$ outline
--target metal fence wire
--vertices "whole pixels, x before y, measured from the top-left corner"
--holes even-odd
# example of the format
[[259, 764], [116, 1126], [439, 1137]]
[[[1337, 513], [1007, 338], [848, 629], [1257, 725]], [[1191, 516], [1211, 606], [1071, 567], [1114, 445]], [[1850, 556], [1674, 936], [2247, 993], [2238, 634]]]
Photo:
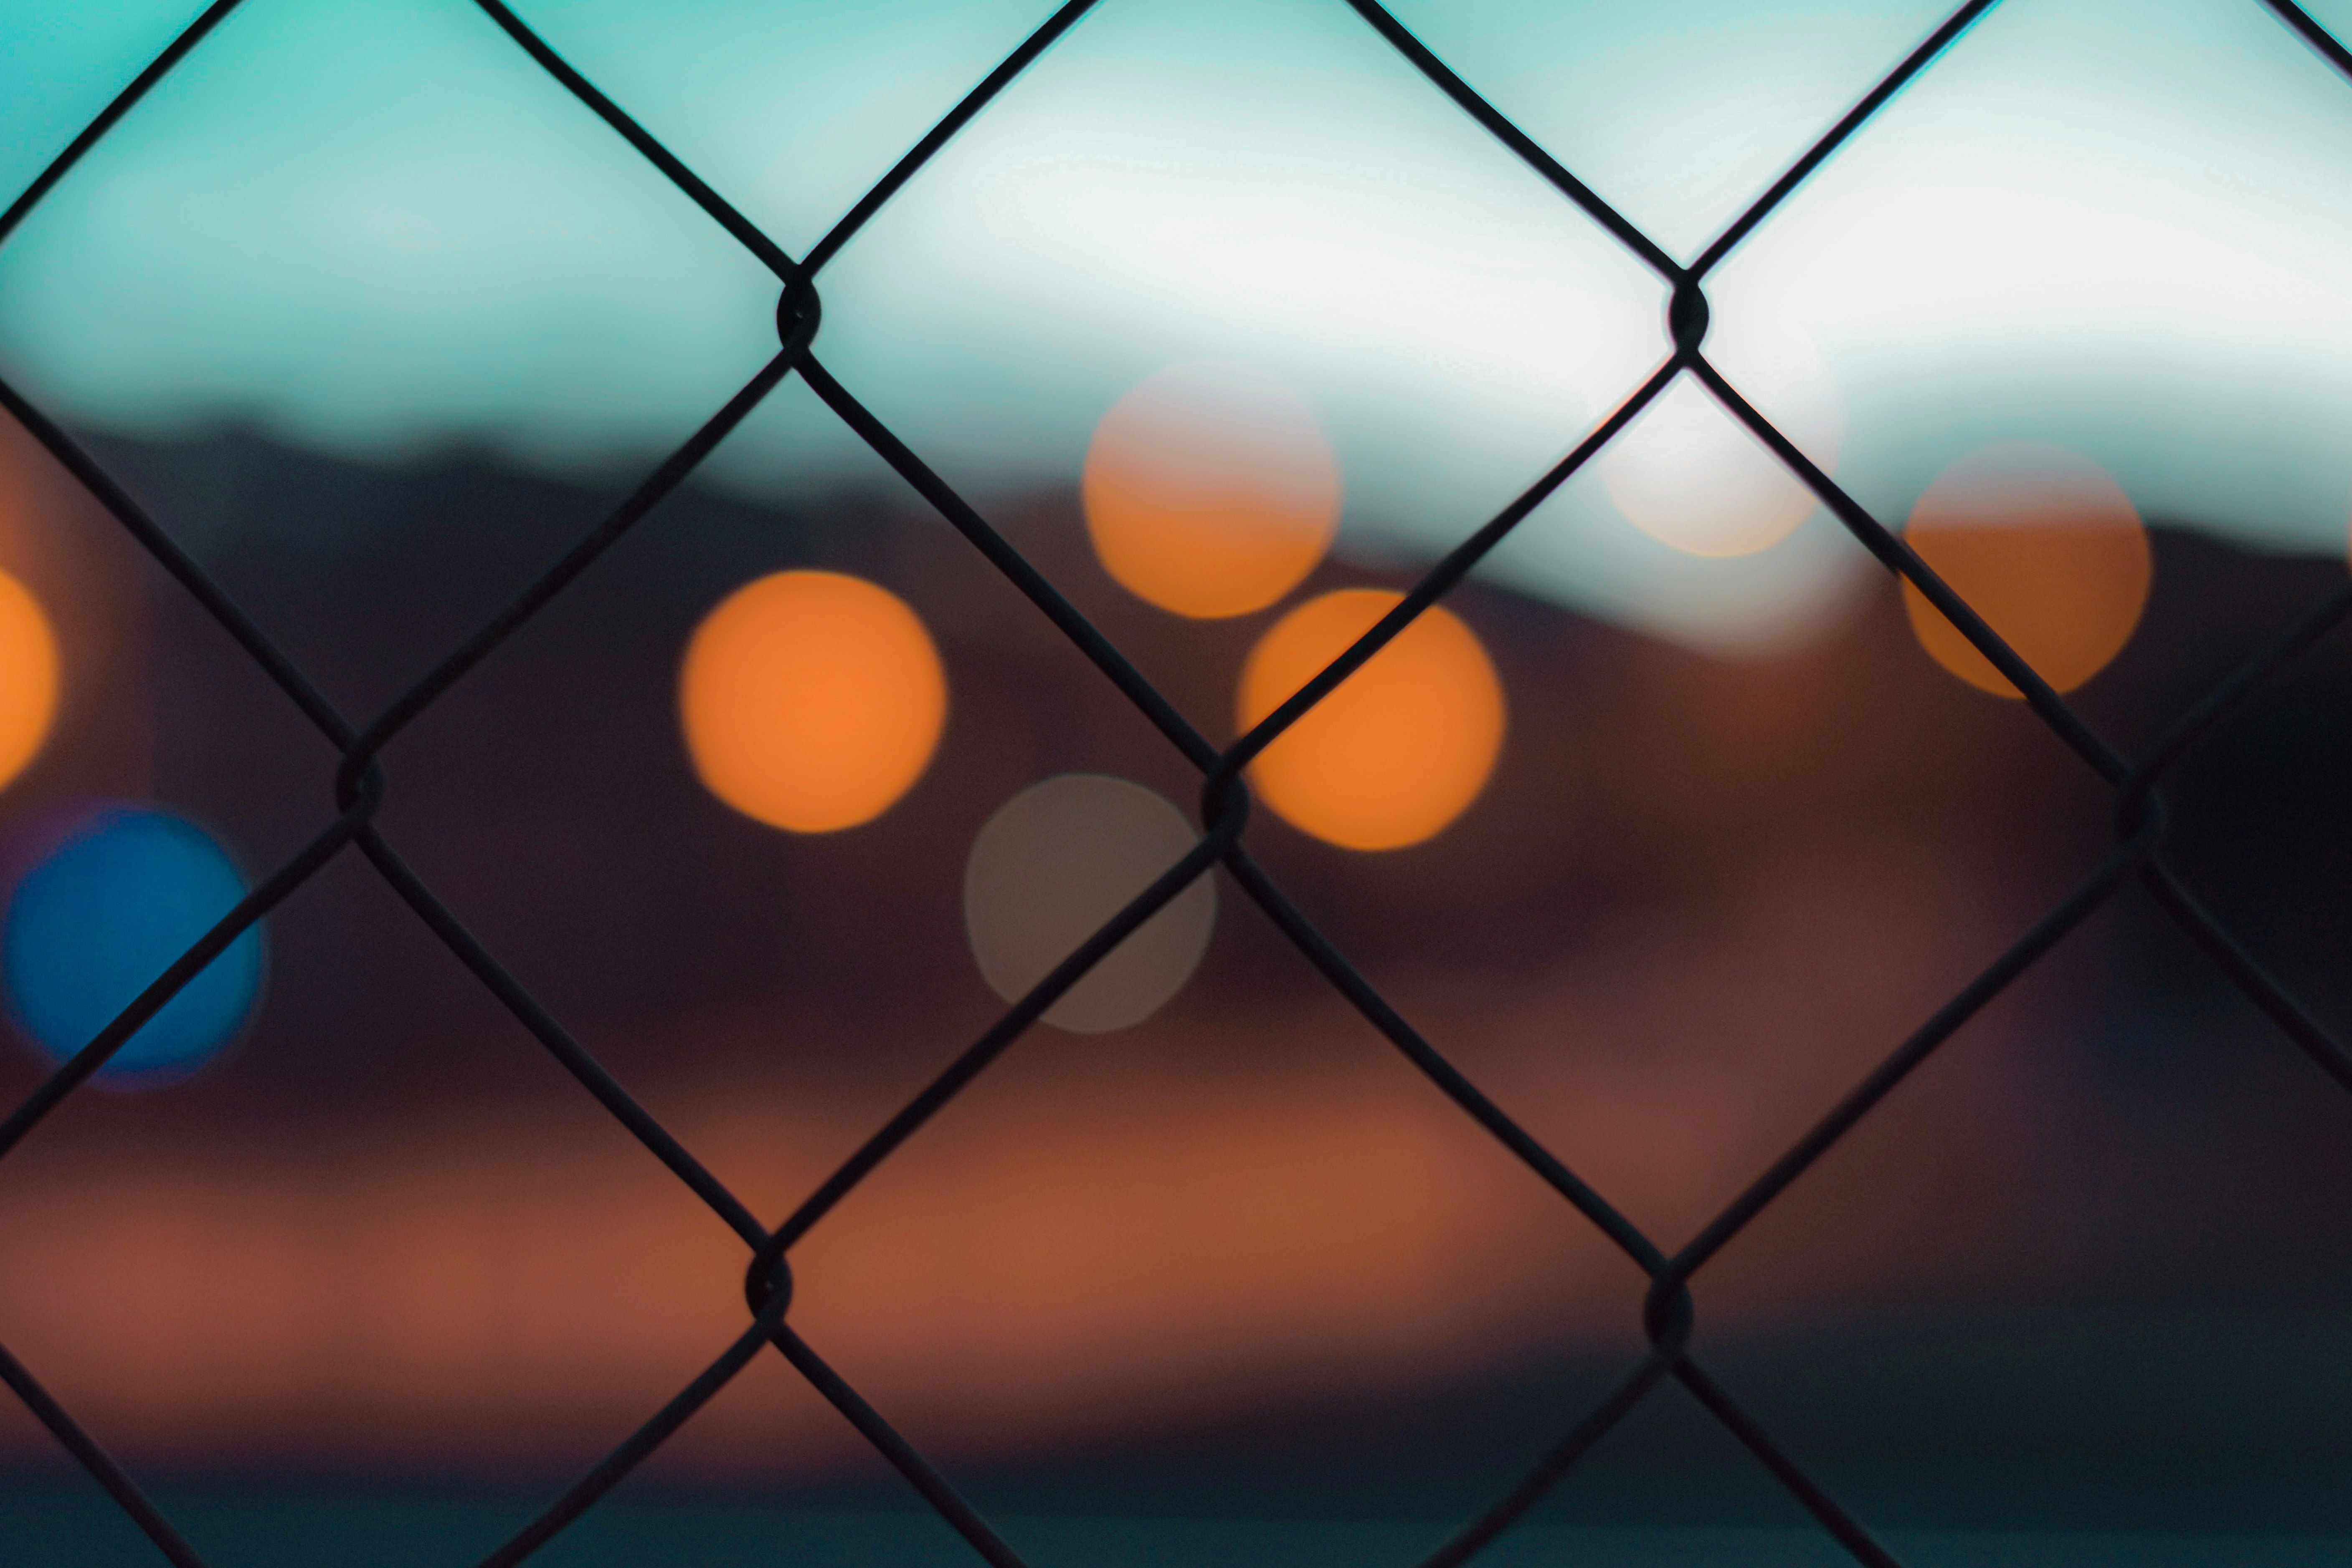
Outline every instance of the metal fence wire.
[[[1695, 1358], [1693, 1280], [1742, 1230], [1964, 1024], [2134, 878], [2246, 996], [2338, 1085], [2352, 1092], [2352, 1057], [2207, 911], [2165, 861], [2164, 774], [2276, 673], [2352, 615], [2352, 583], [2331, 593], [2182, 715], [2144, 756], [2130, 759], [2111, 747], [1907, 546], [1778, 431], [1706, 358], [1707, 275], [1904, 86], [1955, 45], [1997, 0], [1969, 0], [1903, 59], [1687, 266], [1680, 263], [1522, 132], [1373, 0], [1346, 2], [1423, 78], [1648, 267], [1668, 289], [1672, 354], [1545, 475], [1444, 557], [1376, 626], [1229, 748], [1215, 748], [1017, 550], [825, 369], [816, 355], [822, 269], [939, 150], [1097, 3], [1069, 0], [996, 67], [799, 259], [790, 256], [496, 0], [476, 2], [507, 36], [772, 270], [781, 284], [778, 352], [749, 383], [533, 583], [371, 721], [354, 725], [68, 434], [4, 380], [0, 402], [229, 634], [339, 752], [333, 818], [0, 1123], [3, 1159], [213, 959], [338, 855], [355, 847], [418, 917], [594, 1098], [744, 1240], [748, 1323], [702, 1373], [482, 1564], [520, 1564], [606, 1495], [769, 1345], [835, 1406], [980, 1555], [998, 1568], [1026, 1568], [1025, 1560], [885, 1417], [831, 1367], [792, 1325], [790, 1250], [849, 1193], [1001, 1056], [1098, 961], [1189, 885], [1220, 865], [1336, 990], [1431, 1082], [1649, 1275], [1640, 1309], [1650, 1351], [1501, 1496], [1423, 1559], [1421, 1568], [1456, 1568], [1508, 1529], [1627, 1414], [1671, 1378], [1711, 1413], [1856, 1561], [1883, 1567], [1896, 1562]], [[2032, 711], [2112, 792], [2114, 845], [2070, 893], [1920, 1026], [1678, 1252], [1666, 1253], [1444, 1058], [1319, 932], [1253, 858], [1244, 839], [1251, 804], [1242, 772], [1265, 747], [1439, 598], [1679, 376], [1693, 376], [1786, 465], [1887, 570], [1908, 581], [2023, 694]], [[793, 374], [1051, 620], [1202, 774], [1202, 842], [1024, 995], [773, 1229], [763, 1224], [632, 1097], [454, 916], [373, 825], [387, 787], [378, 758], [384, 747], [640, 524], [778, 384]], [[203, 1568], [205, 1561], [98, 1442], [12, 1354], [0, 1348], [0, 1377], [178, 1568]], [[100, 139], [240, 3], [216, 0], [109, 104], [0, 216], [1, 243]], [[2352, 52], [2290, 0], [2260, 2], [2351, 82]]]

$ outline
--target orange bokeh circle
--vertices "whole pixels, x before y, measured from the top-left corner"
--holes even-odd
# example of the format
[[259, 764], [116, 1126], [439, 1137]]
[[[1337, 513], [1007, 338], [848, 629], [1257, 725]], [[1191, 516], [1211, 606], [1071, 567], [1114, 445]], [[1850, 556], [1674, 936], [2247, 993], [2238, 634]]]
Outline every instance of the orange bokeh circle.
[[[1904, 532], [1905, 541], [2055, 690], [2067, 692], [2091, 679], [2125, 647], [2138, 624], [2153, 578], [2148, 534], [2126, 494], [2105, 471], [2089, 459], [2058, 447], [2020, 441], [1986, 447], [1949, 466], [1922, 495]], [[1947, 670], [1985, 691], [2013, 699], [2023, 695], [1906, 580], [1902, 588], [1910, 622], [1921, 647]]]
[[1090, 540], [1108, 574], [1139, 597], [1177, 614], [1197, 618], [1227, 617], [1265, 608], [1301, 581], [1322, 558], [1335, 535], [1342, 500], [1338, 461], [1313, 412], [1296, 391], [1264, 369], [1235, 362], [1193, 361], [1173, 365], [1139, 382], [1104, 416], [1093, 436], [1083, 469], [1081, 497]]
[[[1396, 848], [1431, 837], [1457, 817], [1481, 792], [1497, 760], [1506, 721], [1500, 680], [1478, 639], [1457, 616], [1433, 605], [1277, 738], [1250, 766], [1248, 776], [1260, 799], [1291, 825], [1328, 842], [1357, 849]], [[1266, 632], [1246, 659], [1236, 703], [1239, 724], [1245, 731], [1288, 699], [1402, 600], [1402, 595], [1378, 590], [1346, 590], [1321, 595], [1292, 610]]]
[[904, 602], [875, 584], [837, 573], [801, 570], [766, 575], [736, 591], [709, 613], [688, 642], [680, 674], [680, 717], [689, 754], [702, 783], [722, 802], [762, 823], [801, 833], [831, 832], [872, 820], [902, 796], [926, 768], [944, 727], [948, 693], [941, 662], [924, 624]]
[[36, 597], [16, 578], [0, 572], [0, 786], [13, 781], [35, 758], [47, 737], [58, 707], [60, 668], [58, 648], [49, 621]]

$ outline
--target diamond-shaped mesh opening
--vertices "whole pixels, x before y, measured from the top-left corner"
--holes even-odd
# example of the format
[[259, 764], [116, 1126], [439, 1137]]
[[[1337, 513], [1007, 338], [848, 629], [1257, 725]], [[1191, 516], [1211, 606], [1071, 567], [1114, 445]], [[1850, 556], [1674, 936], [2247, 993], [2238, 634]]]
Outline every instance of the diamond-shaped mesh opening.
[[[106, 466], [17, 388], [0, 389], [9, 412], [173, 580], [176, 587], [239, 645], [343, 762], [331, 791], [321, 791], [316, 837], [255, 868], [253, 892], [0, 1124], [0, 1156], [15, 1151], [213, 956], [337, 860], [367, 868], [536, 1043], [742, 1244], [720, 1265], [682, 1259], [704, 1299], [733, 1300], [741, 1261], [743, 1310], [714, 1311], [702, 1372], [665, 1404], [648, 1398], [642, 1426], [486, 1561], [513, 1564], [536, 1553], [633, 1472], [772, 1346], [969, 1546], [1003, 1568], [1026, 1562], [947, 1476], [803, 1337], [787, 1260], [818, 1224], [853, 1223], [866, 1179], [924, 1136], [933, 1119], [1018, 1048], [1030, 1024], [1188, 883], [1218, 872], [1223, 898], [1251, 905], [1369, 1027], [1365, 1047], [1390, 1051], [1557, 1198], [1557, 1222], [1590, 1242], [1597, 1235], [1652, 1281], [1645, 1299], [1626, 1296], [1648, 1347], [1613, 1368], [1614, 1384], [1580, 1410], [1563, 1413], [1549, 1446], [1524, 1457], [1519, 1479], [1434, 1550], [1385, 1539], [1380, 1553], [1448, 1568], [1498, 1542], [1500, 1554], [1531, 1549], [1538, 1535], [1509, 1531], [1619, 1428], [1652, 1419], [1654, 1394], [1680, 1384], [1727, 1450], [1743, 1450], [1834, 1546], [1865, 1563], [1895, 1559], [1781, 1444], [1761, 1405], [1751, 1407], [1704, 1363], [1708, 1276], [1755, 1223], [1940, 1048], [1966, 1054], [1990, 1005], [2011, 1006], [2030, 994], [2012, 989], [2134, 880], [2231, 987], [2337, 1084], [2352, 1089], [2352, 1062], [2320, 1022], [2210, 912], [2164, 857], [2171, 820], [2161, 788], [2223, 721], [2352, 613], [2352, 588], [2321, 594], [2219, 679], [2188, 692], [2170, 721], [2137, 729], [2126, 755], [2094, 727], [2095, 705], [2072, 705], [1864, 505], [1888, 485], [1848, 491], [1760, 385], [1750, 402], [1727, 338], [1719, 366], [1709, 350], [1708, 286], [1721, 262], [1720, 331], [1733, 334], [1742, 244], [1912, 79], [1969, 50], [1984, 2], [1962, 6], [1881, 79], [1688, 262], [1559, 162], [1574, 149], [1540, 145], [1374, 0], [1350, 0], [1369, 31], [1349, 32], [1348, 47], [1418, 76], [1671, 294], [1669, 344], [1653, 374], [1624, 402], [1597, 398], [1591, 429], [1559, 431], [1545, 475], [1500, 506], [1484, 526], [1446, 531], [1459, 542], [1417, 580], [1403, 602], [1289, 700], [1230, 746], [1225, 731], [1191, 723], [1084, 610], [958, 489], [955, 464], [933, 468], [928, 435], [869, 409], [825, 367], [834, 335], [854, 336], [857, 313], [824, 324], [824, 268], [870, 219], [882, 223], [957, 133], [1091, 9], [1073, 0], [999, 65], [810, 250], [803, 263], [494, 0], [475, 39], [499, 52], [487, 69], [511, 78], [535, 65], [713, 221], [697, 241], [715, 247], [729, 236], [782, 289], [782, 349], [755, 374], [755, 338], [728, 349], [741, 390], [713, 390], [707, 422], [504, 607], [449, 641], [439, 663], [374, 713], [340, 712], [301, 660], [273, 641], [233, 585], [209, 574]], [[2011, 920], [2010, 947], [1947, 998], [1928, 1005], [1886, 1053], [1786, 1151], [1759, 1161], [1739, 1194], [1685, 1240], [1636, 1229], [1602, 1188], [1586, 1184], [1575, 1151], [1536, 1137], [1444, 1054], [1259, 859], [1243, 767], [1444, 595], [1656, 400], [1696, 385], [1811, 491], [1845, 530], [2022, 695], [2112, 808], [2110, 844], [2067, 869], [2078, 879], [2044, 909]], [[594, 1053], [593, 1030], [574, 1031], [436, 890], [444, 868], [406, 859], [378, 763], [656, 510], [788, 377], [976, 549], [1205, 783], [1192, 849], [1000, 1018], [966, 1041], [942, 1046], [932, 1079], [829, 1174], [778, 1202], [766, 1191], [754, 1206], [693, 1151], [706, 1134], [691, 1114], [665, 1124]], [[120, 190], [68, 177], [85, 153], [103, 159], [110, 141], [159, 132], [133, 110], [165, 79], [155, 108], [165, 113], [183, 79], [200, 93], [234, 62], [239, 25], [320, 25], [320, 16], [281, 9], [229, 18], [234, 0], [212, 6], [29, 187], [1, 220], [37, 258], [43, 235], [26, 216], [53, 193], [69, 216], [76, 200]], [[205, 1561], [85, 1426], [57, 1391], [14, 1358], [0, 1360], [0, 1376], [166, 1558], [185, 1566]], [[2285, 0], [2232, 9], [2233, 25], [2275, 54], [2307, 47], [2303, 91], [2338, 88], [2321, 67], [2352, 73], [2352, 59], [2335, 37]], [[71, 333], [33, 350], [46, 387], [70, 361]], [[1301, 26], [1328, 30], [1349, 20], [1300, 9]], [[1926, 1093], [1950, 1075], [1928, 1074], [1914, 1089]]]

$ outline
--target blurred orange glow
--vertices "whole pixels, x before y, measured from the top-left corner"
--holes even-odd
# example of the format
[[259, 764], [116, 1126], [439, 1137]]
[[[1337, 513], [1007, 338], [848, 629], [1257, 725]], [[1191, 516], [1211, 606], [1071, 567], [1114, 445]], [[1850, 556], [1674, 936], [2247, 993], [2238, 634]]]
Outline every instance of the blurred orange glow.
[[[2072, 690], [2102, 669], [2127, 644], [2145, 605], [2153, 575], [2147, 530], [2122, 488], [2096, 464], [2074, 453], [2036, 443], [2005, 443], [1982, 449], [1949, 466], [1920, 498], [1904, 534], [1907, 543], [2057, 691]], [[1987, 692], [2015, 699], [2022, 696], [1906, 579], [1902, 589], [1911, 625], [1922, 647], [1946, 669]]]
[[34, 595], [14, 577], [0, 572], [0, 786], [13, 780], [36, 757], [47, 736], [57, 710], [59, 679], [58, 649], [48, 620]]
[[[1444, 608], [1433, 605], [1269, 746], [1248, 771], [1265, 804], [1299, 829], [1335, 844], [1363, 850], [1399, 847], [1430, 838], [1459, 816], [1479, 794], [1497, 762], [1506, 710], [1500, 683], [1484, 648], [1467, 626]], [[1347, 590], [1322, 595], [1294, 609], [1265, 634], [1245, 662], [1237, 703], [1239, 723], [1244, 731], [1279, 706], [1401, 601], [1402, 595], [1379, 590]]]
[[804, 834], [848, 828], [880, 816], [914, 784], [935, 751], [944, 724], [947, 699], [944, 673], [936, 648], [918, 616], [897, 596], [865, 580], [827, 572], [793, 571], [765, 576], [736, 591], [709, 615], [689, 641], [681, 673], [680, 714], [688, 751], [701, 781], [721, 801], [759, 821]]
[[1159, 607], [1196, 618], [1229, 617], [1264, 608], [1297, 584], [1321, 559], [1336, 532], [1342, 496], [1338, 463], [1312, 411], [1292, 388], [1263, 369], [1237, 363], [1202, 361], [1177, 364], [1146, 378], [1116, 403], [1096, 428], [1084, 468], [1081, 495], [1091, 541], [1107, 572], [1126, 588]]

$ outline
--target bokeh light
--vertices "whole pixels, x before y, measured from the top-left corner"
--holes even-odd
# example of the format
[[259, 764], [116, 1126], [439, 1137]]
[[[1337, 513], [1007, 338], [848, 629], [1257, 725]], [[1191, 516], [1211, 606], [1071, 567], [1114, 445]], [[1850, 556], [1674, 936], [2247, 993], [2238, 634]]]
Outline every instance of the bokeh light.
[[1244, 615], [1272, 604], [1305, 577], [1323, 557], [1336, 532], [1343, 492], [1338, 462], [1314, 413], [1297, 391], [1266, 370], [1239, 362], [1203, 361], [1180, 363], [1144, 379], [1111, 406], [1094, 432], [1082, 475], [1082, 500], [1090, 539], [1107, 572], [1123, 586], [1155, 605], [1193, 618]]
[[[1106, 922], [1195, 847], [1198, 836], [1177, 806], [1145, 786], [1106, 774], [1072, 773], [1047, 779], [1019, 793], [992, 814], [976, 837], [967, 862], [962, 896], [968, 932], [982, 977], [1009, 1003], [1024, 994]], [[1127, 1027], [1150, 1016], [1181, 989], [1198, 965], [1210, 940], [1215, 911], [1214, 886], [1207, 876], [1195, 880], [1131, 934], [1042, 1016], [1045, 1022], [1072, 1032], [1095, 1033]]]
[[[1811, 491], [1690, 374], [1676, 379], [1603, 450], [1597, 466], [1616, 507], [1641, 531], [1685, 553], [1706, 557], [1739, 556], [1764, 551], [1792, 533], [1819, 505]], [[1794, 325], [1752, 310], [1718, 317], [1705, 345], [1707, 357], [1732, 385], [1824, 471], [1834, 474], [1844, 435], [1844, 412], [1835, 382], [1809, 337]]]
[[[1414, 844], [1436, 834], [1463, 812], [1482, 790], [1498, 757], [1506, 721], [1502, 688], [1485, 649], [1463, 621], [1441, 606], [1431, 606], [1275, 741], [1248, 770], [1252, 784], [1265, 805], [1304, 832], [1346, 847], [1378, 850]], [[1245, 731], [1310, 680], [1402, 598], [1398, 593], [1344, 589], [1298, 605], [1268, 630], [1245, 662], [1237, 701], [1238, 722]]]
[[[235, 864], [208, 833], [173, 814], [118, 803], [82, 815], [16, 885], [0, 928], [0, 973], [16, 1025], [54, 1065], [79, 1050], [242, 899], [248, 889]], [[118, 1088], [142, 1088], [179, 1081], [217, 1056], [241, 1030], [258, 1000], [263, 965], [263, 939], [258, 923], [239, 936], [131, 1036], [91, 1081]]]
[[33, 594], [15, 577], [0, 572], [0, 787], [14, 780], [35, 758], [46, 740], [57, 710], [59, 684], [59, 661], [56, 641], [46, 614]]
[[[2128, 497], [2104, 468], [2078, 454], [2041, 443], [2011, 442], [1981, 448], [1945, 468], [1917, 501], [1905, 531], [1906, 542], [2055, 690], [2070, 691], [2101, 670], [2127, 643], [2145, 606], [2153, 575], [2148, 535]], [[1910, 622], [1920, 645], [1947, 670], [1983, 690], [2012, 699], [2022, 696], [1906, 579], [1902, 587]]]
[[948, 688], [939, 654], [920, 619], [901, 599], [870, 582], [831, 572], [798, 570], [764, 576], [736, 591], [711, 611], [690, 639], [681, 671], [680, 715], [688, 752], [702, 783], [721, 801], [758, 821], [796, 832], [817, 833], [851, 827], [880, 816], [913, 785], [935, 752], [945, 722]]

